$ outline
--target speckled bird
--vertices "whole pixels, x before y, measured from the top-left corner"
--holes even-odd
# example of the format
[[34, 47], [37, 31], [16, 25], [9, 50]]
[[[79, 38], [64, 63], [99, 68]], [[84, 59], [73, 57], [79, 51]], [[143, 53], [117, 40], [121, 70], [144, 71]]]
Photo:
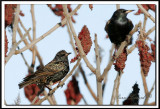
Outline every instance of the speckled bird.
[[34, 73], [24, 78], [23, 81], [19, 84], [19, 88], [21, 88], [28, 85], [32, 84], [36, 84], [42, 87], [41, 91], [41, 93], [44, 88], [45, 87], [49, 88], [45, 85], [49, 85], [51, 81], [52, 82], [54, 83], [58, 81], [59, 81], [64, 78], [69, 71], [69, 68], [68, 55], [72, 53], [68, 53], [64, 50], [62, 50], [58, 52], [53, 60], [43, 67], [41, 67]]
[[127, 18], [127, 14], [135, 10], [127, 10], [123, 9], [119, 9], [115, 11], [110, 20], [108, 20], [105, 26], [105, 30], [108, 34], [110, 41], [116, 45], [117, 48], [121, 43], [122, 42], [126, 39], [126, 37], [133, 28], [133, 26], [132, 21]]

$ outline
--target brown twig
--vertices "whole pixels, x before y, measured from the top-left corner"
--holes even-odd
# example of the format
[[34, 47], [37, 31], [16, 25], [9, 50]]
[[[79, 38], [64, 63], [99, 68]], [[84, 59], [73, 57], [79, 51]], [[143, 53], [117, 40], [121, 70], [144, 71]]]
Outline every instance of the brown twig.
[[99, 47], [97, 40], [97, 34], [95, 34], [95, 41], [94, 39], [95, 47], [96, 61], [96, 72], [97, 86], [97, 101], [98, 105], [102, 105], [103, 103], [103, 102], [102, 99], [103, 101], [102, 94], [102, 82], [98, 81], [99, 76], [101, 75], [100, 72], [100, 62], [99, 49], [98, 51]]
[[18, 3], [17, 6], [14, 19], [13, 28], [12, 42], [12, 47], [16, 42], [16, 35], [18, 23], [19, 14], [20, 10], [20, 5]]
[[148, 18], [145, 14], [144, 16], [144, 20], [143, 25], [143, 31], [147, 30], [146, 29], [146, 25], [147, 19]]
[[138, 8], [148, 17], [155, 23], [155, 18], [149, 14], [141, 4], [137, 4]]
[[148, 105], [156, 105], [156, 103], [154, 102], [150, 103], [146, 104]]
[[147, 94], [144, 102], [144, 105], [147, 105], [151, 94], [154, 89], [155, 83], [156, 82], [154, 82], [151, 89]]
[[67, 5], [66, 4], [61, 6], [63, 6], [63, 7], [65, 18], [67, 19], [67, 23], [68, 22], [72, 33], [76, 43], [81, 57], [82, 57], [86, 64], [89, 69], [90, 69], [94, 74], [96, 70], [92, 65], [87, 58], [85, 53], [84, 52], [80, 41], [76, 34], [76, 33], [71, 20], [71, 17], [68, 13]]
[[[67, 74], [61, 82], [53, 89], [49, 92], [50, 94], [55, 92], [59, 87], [63, 86], [65, 81], [71, 76], [73, 72], [77, 67], [80, 63], [81, 59], [82, 58], [78, 59], [77, 63], [76, 63], [72, 69], [69, 74]], [[44, 97], [36, 103], [38, 105], [42, 103], [42, 102], [48, 98], [48, 95], [47, 95]]]
[[[28, 69], [29, 69], [30, 66], [29, 65], [27, 62], [27, 61], [24, 56], [22, 52], [21, 55]], [[19, 46], [16, 48], [20, 49]]]
[[[37, 56], [40, 63], [40, 65], [44, 66], [43, 62], [38, 50], [36, 44], [35, 46], [36, 56]], [[24, 31], [26, 32], [27, 30], [24, 26], [22, 22], [21, 21], [20, 19], [20, 24]], [[21, 37], [22, 37], [21, 33], [22, 33], [19, 27], [18, 28], [18, 32], [20, 36]], [[25, 39], [24, 41], [25, 45], [28, 45], [29, 44], [27, 40]], [[28, 34], [28, 37], [30, 41], [31, 43], [32, 41], [30, 34]], [[32, 51], [32, 48], [29, 48], [30, 51]]]
[[[61, 25], [59, 23], [57, 24], [47, 32], [45, 33], [41, 36], [35, 40], [33, 41], [28, 45], [19, 50], [17, 50], [16, 49], [15, 54], [18, 54], [28, 49], [34, 45], [38, 42], [42, 40], [44, 38], [50, 34], [58, 28], [62, 25], [66, 24], [67, 21], [65, 17], [61, 22]], [[68, 15], [70, 16], [74, 15], [78, 10], [79, 9], [81, 5], [79, 5]]]
[[150, 28], [146, 34], [146, 36], [150, 35], [155, 29], [155, 27], [154, 25], [151, 29]]
[[143, 83], [145, 94], [146, 96], [148, 92], [148, 89], [146, 79], [144, 75], [142, 67], [141, 68], [141, 74]]
[[21, 40], [19, 40], [16, 44], [15, 42], [13, 46], [12, 44], [12, 47], [7, 57], [5, 57], [5, 63], [6, 65], [9, 60], [15, 53], [17, 47], [24, 39], [25, 41], [25, 38], [31, 29], [30, 27], [29, 29], [23, 36]]
[[116, 4], [116, 8], [119, 9], [120, 9], [120, 4]]
[[[34, 11], [34, 4], [31, 4], [31, 13], [32, 17], [33, 31], [33, 41], [36, 40], [36, 23]], [[35, 65], [36, 53], [35, 49], [35, 45], [33, 46], [32, 55], [32, 65]]]
[[110, 104], [113, 105], [114, 105], [115, 100], [116, 96], [116, 89], [118, 85], [118, 81], [120, 77], [118, 72], [117, 75], [117, 76], [115, 80], [114, 81], [114, 86], [112, 94], [112, 96]]
[[83, 77], [85, 83], [89, 91], [96, 102], [97, 102], [97, 98], [95, 94], [91, 88], [88, 82], [84, 71], [80, 63], [79, 68], [79, 69]]

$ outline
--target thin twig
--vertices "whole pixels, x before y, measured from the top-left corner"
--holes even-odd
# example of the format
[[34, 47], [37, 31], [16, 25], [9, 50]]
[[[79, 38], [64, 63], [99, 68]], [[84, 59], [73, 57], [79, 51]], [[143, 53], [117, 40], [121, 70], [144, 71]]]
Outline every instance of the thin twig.
[[138, 8], [148, 17], [155, 23], [155, 18], [149, 14], [141, 4], [137, 4]]
[[120, 9], [120, 4], [116, 4], [116, 8], [119, 9]]
[[155, 27], [154, 25], [151, 29], [150, 28], [146, 34], [146, 36], [150, 35], [155, 29]]
[[83, 77], [85, 83], [89, 91], [96, 102], [97, 102], [97, 98], [95, 94], [91, 88], [89, 84], [84, 71], [80, 63], [79, 68], [79, 69]]
[[[30, 66], [29, 65], [27, 62], [27, 61], [24, 56], [22, 52], [21, 55], [28, 69], [29, 69]], [[16, 48], [20, 49], [19, 46]]]
[[[36, 40], [36, 23], [34, 11], [34, 4], [31, 4], [31, 13], [32, 17], [33, 31], [33, 41]], [[32, 65], [35, 65], [36, 54], [35, 47], [36, 43], [33, 47], [32, 54]]]
[[[40, 63], [40, 65], [44, 66], [43, 62], [38, 50], [36, 44], [35, 46], [36, 56], [37, 56]], [[27, 30], [24, 26], [22, 22], [21, 21], [20, 19], [20, 24], [24, 31], [26, 32]], [[25, 45], [28, 45], [29, 44], [27, 40], [25, 39], [24, 41]], [[30, 34], [28, 34], [28, 37], [30, 41], [31, 43], [32, 41]], [[18, 28], [18, 32], [20, 32], [21, 32], [20, 29], [21, 28]], [[32, 51], [32, 48], [29, 48], [30, 51]], [[19, 33], [19, 34], [21, 38], [21, 34]]]
[[82, 57], [86, 64], [89, 69], [90, 69], [94, 74], [96, 70], [92, 65], [87, 58], [85, 53], [84, 52], [80, 41], [76, 34], [76, 33], [71, 20], [71, 17], [68, 13], [67, 5], [66, 4], [61, 6], [63, 6], [63, 7], [65, 18], [67, 18], [67, 22], [68, 22], [72, 33], [77, 45], [81, 58]]
[[147, 19], [148, 18], [145, 14], [144, 16], [144, 20], [143, 25], [143, 31], [147, 30], [146, 29], [146, 25]]
[[154, 89], [155, 83], [156, 82], [154, 82], [151, 89], [146, 96], [144, 103], [144, 105], [147, 105], [151, 94]]
[[[107, 72], [105, 77], [104, 80], [102, 87], [102, 97], [104, 94], [104, 92], [107, 80], [108, 76], [108, 72]], [[112, 59], [112, 55], [115, 47], [115, 44], [112, 44], [112, 46], [110, 50], [109, 60], [111, 60]], [[109, 63], [111, 61], [107, 62]]]
[[12, 42], [12, 47], [16, 42], [16, 35], [18, 23], [19, 14], [20, 10], [20, 4], [17, 4], [16, 12], [15, 15], [14, 20], [13, 29]]
[[117, 76], [115, 80], [114, 81], [114, 86], [112, 94], [112, 96], [110, 104], [113, 105], [115, 101], [116, 93], [116, 89], [118, 85], [118, 80], [120, 76], [119, 77], [119, 73], [117, 73]]
[[[28, 49], [34, 45], [38, 42], [42, 40], [44, 38], [50, 34], [58, 28], [62, 25], [66, 24], [67, 21], [65, 17], [61, 22], [61, 25], [59, 23], [57, 24], [53, 27], [47, 32], [45, 33], [41, 36], [32, 42], [28, 45], [19, 50], [17, 50], [16, 49], [15, 54], [18, 54]], [[81, 5], [78, 5], [69, 15], [71, 16], [75, 14], [77, 12]]]
[[148, 105], [156, 105], [156, 103], [154, 102], [150, 103], [146, 104]]
[[99, 49], [98, 51], [99, 47], [97, 40], [97, 34], [95, 34], [95, 41], [94, 39], [95, 47], [96, 61], [96, 72], [97, 86], [97, 101], [98, 105], [102, 105], [103, 103], [103, 102], [102, 99], [103, 101], [102, 94], [102, 82], [98, 81], [99, 76], [101, 75], [100, 72], [100, 62]]
[[24, 39], [25, 41], [25, 38], [31, 29], [30, 27], [29, 30], [25, 33], [21, 39], [21, 40], [18, 41], [18, 42], [13, 45], [8, 55], [5, 59], [5, 63], [6, 65], [9, 60], [15, 53], [17, 47]]
[[[48, 93], [54, 93], [59, 87], [63, 86], [65, 81], [71, 76], [73, 72], [77, 67], [80, 63], [81, 59], [82, 58], [78, 59], [77, 63], [76, 63], [72, 69], [69, 74], [67, 74], [61, 82], [53, 89]], [[48, 98], [48, 95], [47, 95], [44, 97], [36, 103], [38, 105], [42, 103], [42, 102]]]
[[142, 67], [141, 68], [141, 74], [143, 83], [145, 94], [146, 96], [148, 92], [148, 89], [146, 79], [144, 75], [144, 73]]

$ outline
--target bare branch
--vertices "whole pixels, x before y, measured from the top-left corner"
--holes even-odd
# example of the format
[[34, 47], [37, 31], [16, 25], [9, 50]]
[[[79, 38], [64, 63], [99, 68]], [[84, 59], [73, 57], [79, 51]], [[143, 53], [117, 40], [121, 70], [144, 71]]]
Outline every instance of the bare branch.
[[13, 29], [12, 42], [12, 47], [16, 42], [16, 35], [18, 23], [19, 14], [20, 10], [20, 6], [21, 5], [17, 4], [16, 12], [14, 20]]
[[80, 41], [77, 36], [74, 28], [71, 20], [71, 16], [68, 14], [67, 5], [66, 4], [61, 6], [63, 6], [63, 7], [65, 18], [67, 18], [67, 23], [68, 21], [71, 30], [74, 38], [76, 42], [81, 58], [82, 57], [86, 64], [89, 69], [90, 69], [94, 74], [96, 70], [92, 65], [87, 58], [85, 53], [84, 52]]
[[145, 9], [146, 8], [142, 8], [144, 7], [140, 4], [137, 4], [138, 8], [148, 17], [155, 23], [155, 18], [148, 13]]
[[97, 80], [99, 79], [97, 78], [99, 78], [101, 74], [100, 73], [100, 61], [99, 50], [99, 46], [97, 40], [97, 34], [95, 34], [95, 41], [94, 39], [95, 47], [96, 61], [96, 71], [97, 85], [97, 101], [98, 105], [102, 105], [103, 104], [102, 91], [102, 82]]

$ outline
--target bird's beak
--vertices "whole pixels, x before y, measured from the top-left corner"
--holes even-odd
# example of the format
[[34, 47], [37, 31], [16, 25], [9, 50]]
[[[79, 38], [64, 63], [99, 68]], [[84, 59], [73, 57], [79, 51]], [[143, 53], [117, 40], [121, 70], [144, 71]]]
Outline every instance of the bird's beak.
[[135, 10], [128, 10], [124, 13], [128, 13], [127, 14]]
[[71, 54], [70, 52], [66, 54], [67, 56]]

